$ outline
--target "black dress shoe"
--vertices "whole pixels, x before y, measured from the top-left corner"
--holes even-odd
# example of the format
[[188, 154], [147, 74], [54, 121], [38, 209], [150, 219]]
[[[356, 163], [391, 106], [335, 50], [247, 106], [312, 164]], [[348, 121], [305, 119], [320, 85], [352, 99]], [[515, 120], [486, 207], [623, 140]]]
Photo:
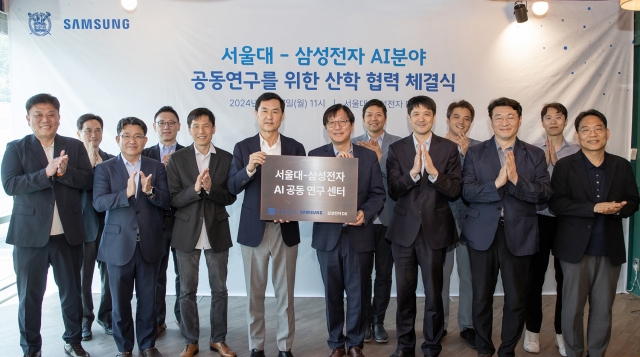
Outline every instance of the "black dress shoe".
[[265, 357], [264, 352], [263, 350], [253, 349], [251, 352], [251, 357]]
[[372, 338], [372, 327], [370, 324], [366, 324], [365, 329], [364, 342], [370, 342]]
[[27, 354], [24, 354], [24, 357], [41, 357], [41, 351], [36, 352]]
[[82, 335], [82, 341], [87, 341], [92, 339], [92, 332], [89, 326], [83, 326], [82, 328], [82, 332], [81, 337]]
[[132, 352], [117, 352], [119, 353], [115, 356], [118, 357], [133, 357]]
[[460, 332], [460, 336], [464, 339], [468, 347], [473, 348], [471, 349], [476, 349], [476, 345], [475, 341], [476, 335], [475, 330], [472, 328], [467, 328]]
[[384, 327], [383, 323], [377, 323], [373, 325], [373, 335], [376, 342], [380, 343], [384, 343], [388, 342], [388, 335]]
[[162, 355], [158, 350], [157, 348], [153, 347], [148, 349], [139, 351], [139, 357], [162, 357]]
[[105, 332], [105, 334], [109, 335], [113, 335], [113, 331], [112, 326], [110, 323], [106, 323], [99, 320], [96, 320], [97, 323], [101, 326], [102, 326]]
[[415, 353], [411, 352], [405, 352], [401, 350], [397, 350], [389, 357], [415, 357]]
[[442, 337], [443, 337], [447, 336], [448, 332], [445, 328], [443, 331]]
[[90, 354], [84, 350], [84, 349], [80, 343], [73, 343], [69, 344], [65, 344], [64, 349], [66, 355], [74, 357], [90, 357]]
[[167, 328], [166, 322], [162, 324], [158, 325], [158, 334], [164, 332]]
[[279, 355], [277, 356], [282, 357], [293, 357], [292, 353], [289, 351], [279, 351]]

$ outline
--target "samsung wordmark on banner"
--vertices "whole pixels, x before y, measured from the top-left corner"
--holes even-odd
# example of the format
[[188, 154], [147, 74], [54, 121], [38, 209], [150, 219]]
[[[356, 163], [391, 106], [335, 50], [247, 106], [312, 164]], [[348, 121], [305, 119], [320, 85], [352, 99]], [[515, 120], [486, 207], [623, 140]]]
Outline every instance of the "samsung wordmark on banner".
[[130, 20], [126, 18], [118, 19], [113, 18], [111, 19], [105, 18], [107, 19], [71, 19], [67, 18], [63, 20], [64, 26], [63, 28], [66, 30], [72, 29], [73, 30], [107, 30], [111, 29], [113, 30], [117, 30], [121, 29], [126, 30], [130, 28]]

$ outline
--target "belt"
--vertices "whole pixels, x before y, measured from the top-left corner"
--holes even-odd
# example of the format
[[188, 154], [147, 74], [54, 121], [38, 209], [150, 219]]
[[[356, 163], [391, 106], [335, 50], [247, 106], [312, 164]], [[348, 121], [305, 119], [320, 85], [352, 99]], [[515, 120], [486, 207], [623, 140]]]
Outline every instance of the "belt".
[[57, 235], [50, 235], [49, 241], [60, 241], [65, 239], [65, 235], [63, 234], [59, 234]]
[[500, 225], [504, 225], [504, 218], [502, 217], [500, 217], [499, 222]]

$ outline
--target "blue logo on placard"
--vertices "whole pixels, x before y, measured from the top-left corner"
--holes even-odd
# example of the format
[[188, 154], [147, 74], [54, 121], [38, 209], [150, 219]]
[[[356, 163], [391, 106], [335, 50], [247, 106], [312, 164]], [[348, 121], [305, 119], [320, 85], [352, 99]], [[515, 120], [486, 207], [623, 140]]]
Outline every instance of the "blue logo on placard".
[[276, 208], [268, 208], [268, 211], [269, 215], [275, 215], [276, 213]]
[[32, 34], [39, 36], [45, 36], [48, 34], [50, 35], [51, 26], [51, 22], [50, 18], [51, 14], [48, 12], [45, 13], [41, 12], [35, 13], [28, 13], [29, 19], [28, 23]]

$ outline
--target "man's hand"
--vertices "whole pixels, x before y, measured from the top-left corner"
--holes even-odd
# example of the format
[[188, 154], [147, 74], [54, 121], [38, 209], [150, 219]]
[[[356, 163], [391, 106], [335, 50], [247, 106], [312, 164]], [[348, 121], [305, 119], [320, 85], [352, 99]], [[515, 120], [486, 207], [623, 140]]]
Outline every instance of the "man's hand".
[[48, 178], [53, 176], [56, 175], [56, 174], [58, 170], [59, 160], [60, 159], [56, 158], [50, 161], [45, 170], [46, 175]]
[[289, 220], [285, 220], [281, 219], [279, 220], [275, 220], [272, 222], [277, 223], [290, 223], [290, 221]]
[[547, 145], [548, 149], [549, 147], [550, 159], [552, 165], [555, 166], [558, 160], [556, 149], [551, 141], [547, 139], [548, 144]]
[[550, 145], [550, 143], [549, 139], [546, 139], [545, 154], [545, 158], [547, 166], [551, 163]]
[[515, 157], [513, 151], [510, 151], [506, 153], [505, 158], [505, 164], [508, 180], [514, 185], [516, 185], [518, 180], [518, 175], [516, 170]]
[[464, 133], [462, 133], [456, 136], [454, 141], [456, 142], [460, 149], [462, 156], [466, 156], [466, 153], [470, 145], [470, 143], [468, 139]]
[[505, 164], [501, 169], [498, 176], [495, 181], [496, 188], [500, 188], [504, 186], [507, 182], [508, 180], [507, 167], [506, 162]]
[[151, 184], [152, 174], [148, 175], [150, 176], [145, 176], [145, 175], [141, 170], [140, 172], [140, 180], [141, 188], [142, 192], [148, 195], [151, 193], [152, 186]]
[[357, 214], [356, 221], [355, 223], [348, 223], [348, 225], [353, 226], [361, 226], [364, 222], [364, 213], [362, 210], [358, 210]]
[[378, 157], [378, 159], [379, 163], [382, 158], [383, 154], [381, 149], [377, 140], [371, 139], [367, 141], [359, 141], [357, 145], [362, 146], [375, 152]]
[[414, 158], [414, 164], [411, 170], [410, 171], [410, 177], [415, 178], [418, 174], [422, 172], [422, 145], [418, 145], [416, 149], [416, 155]]
[[94, 150], [95, 158], [95, 163], [93, 164], [94, 166], [103, 162], [103, 160], [101, 156], [100, 157], [99, 152], [98, 150]]
[[135, 170], [131, 175], [127, 182], [127, 191], [126, 189], [127, 198], [129, 198], [135, 195], [136, 191], [136, 188], [135, 177], [137, 174], [137, 172]]
[[248, 172], [252, 172], [256, 169], [258, 165], [263, 165], [265, 161], [267, 156], [265, 152], [260, 151], [254, 153], [250, 155], [249, 160], [249, 162], [247, 166], [247, 170]]
[[66, 172], [68, 164], [68, 157], [65, 153], [65, 150], [62, 150], [59, 157], [57, 172], [58, 175], [62, 175]]
[[422, 157], [424, 161], [425, 165], [425, 169], [426, 173], [432, 177], [436, 177], [438, 176], [438, 172], [433, 163], [428, 150], [426, 148], [426, 144], [425, 142], [425, 146], [422, 150]]
[[339, 152], [337, 156], [335, 157], [342, 158], [353, 158], [355, 157], [351, 154], [346, 152]]
[[170, 157], [174, 152], [172, 149], [170, 152], [166, 154], [162, 157], [162, 161], [165, 167], [166, 168], [168, 164]]
[[202, 182], [201, 184], [205, 191], [210, 191], [211, 185], [212, 183], [211, 178], [209, 174], [209, 168], [206, 168], [203, 172], [202, 178]]
[[623, 201], [619, 203], [613, 202], [607, 202], [597, 203], [594, 207], [594, 211], [595, 213], [604, 214], [617, 214], [627, 202]]

